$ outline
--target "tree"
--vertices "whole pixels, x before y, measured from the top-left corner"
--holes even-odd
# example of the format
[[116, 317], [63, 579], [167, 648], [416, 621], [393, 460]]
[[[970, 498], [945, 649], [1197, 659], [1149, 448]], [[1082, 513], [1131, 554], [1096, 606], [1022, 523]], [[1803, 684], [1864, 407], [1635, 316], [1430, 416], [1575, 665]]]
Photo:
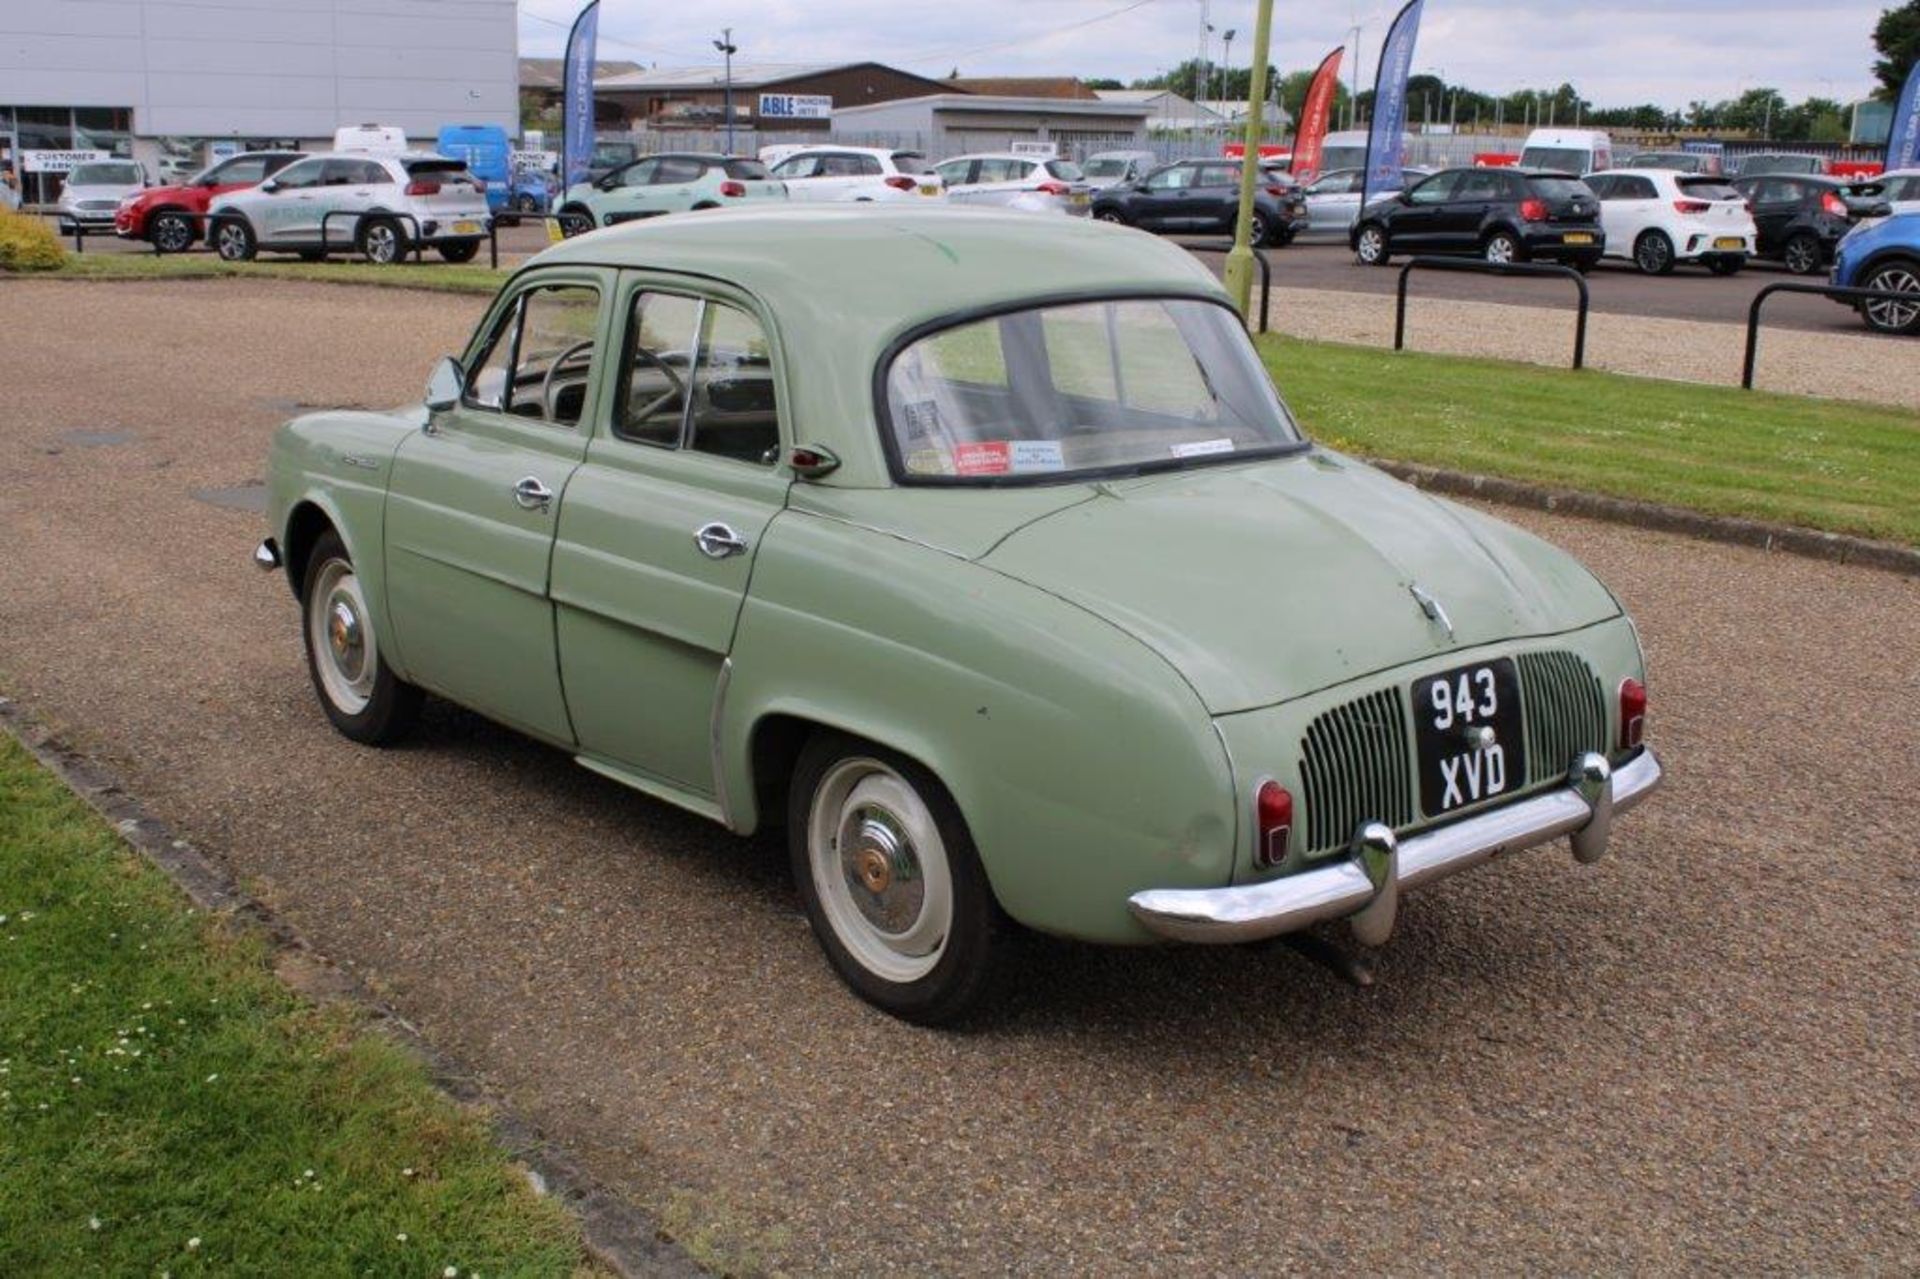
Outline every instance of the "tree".
[[1127, 87], [1121, 80], [1110, 78], [1082, 78], [1082, 83], [1088, 88], [1094, 90], [1121, 90]]
[[1896, 101], [1920, 54], [1920, 0], [1908, 0], [1903, 4], [1884, 11], [1875, 28], [1873, 37], [1875, 46], [1882, 56], [1874, 63], [1874, 72], [1881, 83], [1880, 97], [1888, 101]]
[[[1135, 89], [1167, 89], [1193, 101], [1217, 99], [1244, 100], [1250, 96], [1251, 67], [1229, 67], [1210, 61], [1204, 64], [1198, 59], [1187, 59], [1169, 72], [1134, 81], [1131, 87]], [[1269, 93], [1278, 79], [1278, 72], [1269, 65], [1268, 74]]]
[[[1306, 98], [1316, 71], [1311, 69], [1290, 72], [1276, 81], [1269, 79], [1269, 91], [1277, 94], [1278, 102], [1298, 121], [1303, 111]], [[1330, 108], [1330, 119], [1336, 121], [1344, 118], [1349, 96], [1345, 83], [1337, 83]]]

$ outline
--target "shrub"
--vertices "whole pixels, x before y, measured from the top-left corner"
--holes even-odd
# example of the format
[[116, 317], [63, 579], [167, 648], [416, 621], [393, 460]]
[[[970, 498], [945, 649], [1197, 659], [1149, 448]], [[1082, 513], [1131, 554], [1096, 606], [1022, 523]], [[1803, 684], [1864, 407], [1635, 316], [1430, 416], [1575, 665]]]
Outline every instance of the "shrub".
[[57, 270], [65, 264], [66, 251], [53, 230], [41, 219], [0, 209], [0, 271], [32, 271]]

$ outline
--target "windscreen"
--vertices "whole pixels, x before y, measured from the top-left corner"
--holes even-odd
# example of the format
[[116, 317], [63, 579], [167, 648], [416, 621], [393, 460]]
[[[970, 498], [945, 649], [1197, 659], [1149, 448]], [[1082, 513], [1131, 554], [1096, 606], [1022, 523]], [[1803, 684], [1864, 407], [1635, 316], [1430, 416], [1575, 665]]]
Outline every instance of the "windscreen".
[[1127, 171], [1128, 162], [1122, 158], [1090, 159], [1084, 167], [1084, 175], [1091, 178], [1119, 177]]
[[1366, 166], [1366, 146], [1341, 145], [1323, 147], [1321, 167], [1322, 172], [1348, 168], [1361, 169]]
[[1303, 442], [1234, 312], [1215, 303], [1173, 297], [1075, 303], [1029, 309], [962, 324], [924, 336], [899, 351], [887, 369], [887, 430], [904, 479], [950, 483], [1052, 482], [1228, 461], [1296, 447]]
[[67, 185], [78, 186], [101, 185], [118, 186], [139, 185], [143, 180], [140, 169], [134, 163], [89, 163], [75, 166], [66, 178]]
[[1585, 173], [1591, 167], [1592, 153], [1580, 148], [1530, 147], [1524, 150], [1520, 162], [1521, 166], [1527, 168], [1560, 170], [1572, 173]]

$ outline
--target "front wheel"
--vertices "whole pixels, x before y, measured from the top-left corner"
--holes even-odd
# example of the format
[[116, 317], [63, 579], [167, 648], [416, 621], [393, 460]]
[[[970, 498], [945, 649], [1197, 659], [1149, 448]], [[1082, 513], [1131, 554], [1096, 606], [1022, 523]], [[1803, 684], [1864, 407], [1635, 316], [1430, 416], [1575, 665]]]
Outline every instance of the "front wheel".
[[582, 205], [575, 204], [563, 207], [558, 215], [563, 237], [570, 238], [591, 231], [594, 227], [594, 217], [591, 209]]
[[251, 261], [257, 254], [257, 242], [249, 224], [243, 218], [233, 217], [219, 220], [215, 223], [213, 235], [216, 252], [220, 259], [227, 262]]
[[1361, 227], [1356, 236], [1355, 245], [1356, 258], [1362, 265], [1377, 266], [1386, 266], [1390, 259], [1388, 240], [1384, 229], [1376, 224], [1368, 224]]
[[423, 696], [419, 689], [398, 679], [382, 658], [361, 582], [338, 534], [330, 530], [319, 538], [309, 557], [302, 590], [303, 632], [310, 675], [327, 717], [342, 734], [362, 744], [385, 744], [403, 736], [417, 717]]
[[1819, 240], [1811, 233], [1799, 233], [1788, 241], [1783, 252], [1783, 262], [1788, 272], [1798, 275], [1810, 275], [1818, 273], [1822, 266], [1822, 254]]
[[1095, 220], [1107, 223], [1124, 226], [1129, 224], [1125, 216], [1115, 209], [1109, 208], [1095, 210], [1093, 216]]
[[1268, 245], [1272, 237], [1272, 231], [1266, 216], [1256, 211], [1250, 218], [1248, 228], [1248, 242], [1250, 246], [1261, 247]]
[[822, 732], [810, 740], [797, 763], [789, 798], [789, 839], [794, 877], [816, 937], [842, 979], [861, 997], [890, 1014], [921, 1024], [944, 1024], [965, 1015], [989, 991], [1007, 945], [1010, 925], [1000, 913], [960, 811], [937, 778], [921, 766], [891, 751], [835, 733]]
[[1519, 241], [1511, 232], [1497, 231], [1487, 238], [1483, 246], [1483, 257], [1486, 262], [1498, 265], [1511, 264], [1524, 260], [1524, 254]]
[[1861, 314], [1868, 327], [1877, 332], [1902, 335], [1920, 333], [1920, 265], [1904, 262], [1898, 262], [1879, 267], [1866, 279], [1862, 287], [1875, 291], [1917, 295], [1912, 303], [1893, 300], [1866, 301], [1861, 304]]
[[193, 221], [187, 214], [169, 211], [154, 215], [150, 221], [148, 232], [149, 238], [157, 253], [165, 254], [186, 252], [192, 245], [196, 236]]

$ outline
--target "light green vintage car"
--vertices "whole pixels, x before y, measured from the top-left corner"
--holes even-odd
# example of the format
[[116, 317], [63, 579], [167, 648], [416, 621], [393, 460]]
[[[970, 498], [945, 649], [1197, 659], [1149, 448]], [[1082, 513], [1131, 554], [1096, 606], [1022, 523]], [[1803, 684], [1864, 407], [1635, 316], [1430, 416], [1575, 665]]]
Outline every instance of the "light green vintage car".
[[463, 353], [435, 370], [422, 405], [390, 412], [334, 411], [293, 420], [274, 438], [264, 568], [285, 567], [301, 604], [312, 679], [327, 715], [351, 739], [379, 744], [403, 732], [429, 690], [571, 753], [586, 767], [744, 833], [784, 824], [799, 890], [824, 951], [855, 991], [893, 1014], [938, 1023], [978, 1003], [1018, 925], [1094, 942], [1245, 942], [1345, 916], [1362, 942], [1385, 941], [1403, 889], [1565, 834], [1581, 862], [1605, 852], [1611, 819], [1654, 789], [1661, 769], [1641, 740], [1645, 676], [1635, 630], [1610, 592], [1569, 556], [1494, 519], [1427, 496], [1302, 436], [1217, 282], [1184, 250], [1124, 228], [971, 209], [809, 206], [670, 217], [566, 241], [511, 276]]

